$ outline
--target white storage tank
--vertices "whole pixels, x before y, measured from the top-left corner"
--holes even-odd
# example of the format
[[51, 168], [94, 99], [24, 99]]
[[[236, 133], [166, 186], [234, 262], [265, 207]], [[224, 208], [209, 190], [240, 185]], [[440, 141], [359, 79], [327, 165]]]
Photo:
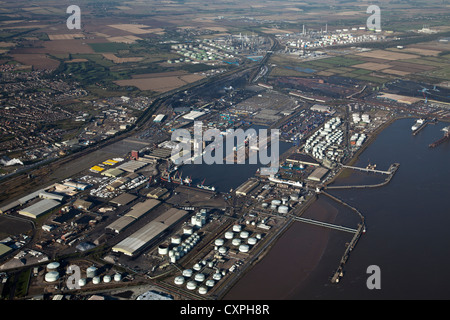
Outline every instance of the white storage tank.
[[224, 242], [224, 240], [219, 238], [220, 239], [216, 239], [214, 243], [216, 246], [223, 246]]
[[161, 255], [167, 255], [169, 250], [168, 247], [168, 246], [163, 245], [159, 245], [158, 248], [158, 253]]
[[279, 206], [281, 204], [281, 200], [272, 200], [271, 203], [271, 205]]
[[193, 281], [189, 281], [188, 283], [187, 281], [187, 286], [185, 287], [189, 290], [195, 290], [197, 288], [197, 284]]
[[222, 276], [222, 274], [218, 272], [217, 272], [213, 275], [212, 279], [217, 281], [221, 280]]
[[78, 280], [78, 285], [81, 287], [85, 286], [87, 282], [85, 278], [82, 278]]
[[194, 270], [197, 271], [201, 270], [201, 265], [198, 263], [196, 263], [193, 267]]
[[185, 269], [184, 271], [183, 269], [182, 275], [185, 277], [191, 277], [193, 273], [192, 269]]
[[234, 235], [235, 234], [231, 231], [227, 231], [225, 234], [225, 238], [228, 239], [233, 239]]
[[114, 276], [114, 281], [119, 282], [122, 280], [122, 277], [120, 273], [116, 273]]
[[86, 271], [86, 274], [88, 278], [92, 278], [96, 276], [97, 272], [97, 268], [94, 266], [90, 266], [92, 267], [88, 267]]
[[219, 253], [224, 254], [227, 252], [227, 248], [223, 246], [219, 248]]
[[245, 239], [247, 239], [249, 236], [249, 232], [247, 231], [241, 231], [240, 236], [240, 238]]
[[171, 242], [174, 244], [180, 244], [181, 242], [181, 237], [178, 235], [174, 235], [173, 237], [172, 235]]
[[183, 228], [183, 233], [186, 235], [192, 235], [193, 233], [193, 228], [191, 226], [187, 226]]
[[49, 271], [53, 271], [57, 270], [60, 266], [60, 263], [58, 262], [52, 262], [48, 264], [47, 263], [46, 269]]
[[240, 252], [245, 253], [249, 251], [250, 247], [246, 244], [243, 244], [239, 246], [239, 250]]
[[198, 282], [203, 282], [205, 279], [205, 275], [201, 273], [199, 273], [195, 275], [194, 280]]
[[233, 225], [232, 230], [235, 232], [240, 232], [242, 228], [242, 226], [237, 224], [235, 225]]
[[103, 278], [103, 282], [106, 283], [112, 282], [111, 281], [111, 276], [109, 275], [105, 275]]
[[207, 293], [207, 288], [204, 286], [200, 286], [198, 291], [200, 295], [201, 293], [202, 295]]
[[288, 213], [289, 209], [289, 207], [287, 206], [283, 206], [283, 205], [279, 207], [278, 208], [278, 213], [284, 214]]
[[206, 281], [205, 285], [208, 287], [213, 287], [215, 285], [215, 281], [211, 279], [210, 279]]
[[176, 278], [175, 276], [174, 283], [178, 285], [183, 285], [185, 281], [185, 280], [183, 276], [177, 276]]
[[59, 273], [56, 271], [51, 271], [45, 274], [45, 281], [48, 282], [54, 282], [58, 280], [59, 278]]
[[247, 241], [249, 245], [255, 245], [257, 243], [257, 239], [253, 237], [249, 237]]
[[241, 240], [237, 238], [236, 238], [232, 240], [232, 244], [235, 246], [239, 246], [241, 244]]
[[93, 284], [99, 284], [100, 282], [100, 277], [98, 276], [94, 276], [92, 280]]

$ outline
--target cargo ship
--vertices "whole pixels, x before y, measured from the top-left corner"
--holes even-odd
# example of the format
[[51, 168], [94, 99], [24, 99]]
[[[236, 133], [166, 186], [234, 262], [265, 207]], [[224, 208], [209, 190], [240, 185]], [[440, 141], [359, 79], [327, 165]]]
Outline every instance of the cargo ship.
[[425, 124], [426, 120], [424, 119], [418, 119], [415, 124], [411, 127], [411, 129], [413, 133], [417, 131]]
[[204, 181], [200, 184], [197, 184], [197, 188], [198, 188], [210, 191], [215, 191], [215, 187], [214, 186], [210, 186], [204, 185], [205, 180], [202, 180]]

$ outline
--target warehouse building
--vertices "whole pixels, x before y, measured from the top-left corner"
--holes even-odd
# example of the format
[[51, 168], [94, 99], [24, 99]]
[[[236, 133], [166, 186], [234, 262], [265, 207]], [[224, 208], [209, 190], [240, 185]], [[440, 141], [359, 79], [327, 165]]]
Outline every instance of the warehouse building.
[[39, 193], [39, 198], [44, 199], [51, 199], [55, 200], [60, 201], [60, 202], [64, 200], [64, 196], [44, 191]]
[[137, 197], [137, 196], [127, 193], [122, 193], [122, 194], [116, 197], [110, 201], [111, 203], [119, 206], [123, 206], [128, 204], [135, 200]]
[[78, 209], [85, 210], [89, 210], [93, 204], [91, 204], [93, 203], [88, 201], [80, 199], [78, 199], [73, 203], [73, 207]]
[[109, 177], [117, 177], [123, 174], [124, 172], [124, 171], [118, 168], [113, 168], [111, 169], [105, 170], [105, 171], [101, 173], [101, 175]]
[[111, 249], [115, 252], [120, 252], [130, 256], [134, 256], [143, 250], [165, 231], [166, 231], [173, 225], [187, 215], [187, 211], [171, 208], [160, 216], [117, 244]]
[[153, 209], [160, 204], [160, 201], [153, 199], [149, 199], [139, 203], [132, 207], [130, 211], [107, 226], [106, 228], [113, 231], [117, 233], [121, 232], [130, 225], [135, 222], [144, 215], [151, 211]]
[[132, 161], [130, 161], [123, 163], [116, 168], [118, 169], [129, 172], [133, 172], [133, 173], [148, 165], [148, 163], [140, 161], [134, 160]]
[[286, 158], [286, 162], [293, 163], [291, 164], [299, 165], [316, 166], [316, 167], [320, 166], [320, 164], [310, 156], [305, 154], [299, 153], [295, 153], [291, 155], [290, 155]]
[[308, 178], [306, 179], [317, 182], [321, 182], [326, 175], [329, 171], [328, 169], [321, 167], [320, 167], [316, 169], [308, 176]]
[[201, 117], [206, 114], [206, 112], [200, 111], [194, 111], [194, 110], [183, 116], [184, 119], [193, 121]]
[[258, 184], [258, 181], [256, 180], [250, 179], [244, 183], [236, 189], [236, 195], [241, 195], [245, 196], [249, 194]]
[[168, 190], [165, 188], [159, 187], [155, 187], [157, 188], [154, 188], [147, 193], [147, 197], [155, 199], [159, 199], [168, 193]]
[[145, 155], [145, 157], [152, 159], [167, 159], [171, 156], [172, 152], [172, 149], [166, 148], [155, 148], [155, 149], [151, 151], [148, 155]]
[[25, 208], [17, 212], [21, 215], [33, 218], [35, 219], [43, 214], [44, 214], [60, 205], [60, 202], [52, 199], [44, 199], [37, 202], [32, 205]]
[[153, 121], [157, 123], [162, 122], [165, 117], [165, 115], [163, 114], [158, 114]]

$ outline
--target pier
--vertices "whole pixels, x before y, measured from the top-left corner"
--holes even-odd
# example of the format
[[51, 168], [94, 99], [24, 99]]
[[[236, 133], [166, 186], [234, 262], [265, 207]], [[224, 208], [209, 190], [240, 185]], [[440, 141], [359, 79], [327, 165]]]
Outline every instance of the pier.
[[376, 188], [384, 186], [388, 184], [392, 179], [394, 175], [398, 169], [400, 165], [399, 163], [393, 163], [388, 170], [389, 172], [389, 176], [383, 182], [375, 184], [369, 185], [358, 185], [338, 186], [329, 186], [327, 185], [323, 187], [326, 189], [359, 189], [372, 188]]
[[337, 225], [336, 225], [320, 221], [310, 219], [301, 217], [292, 217], [292, 219], [297, 221], [311, 224], [323, 227], [337, 230], [351, 233], [355, 233], [359, 230]]
[[386, 171], [374, 169], [365, 168], [352, 166], [342, 165], [343, 168], [345, 168], [362, 171], [367, 172], [377, 173], [384, 174], [391, 174], [390, 168], [388, 171]]
[[337, 269], [331, 278], [331, 283], [338, 283], [340, 278], [343, 276], [343, 268], [349, 257], [350, 252], [354, 249], [360, 237], [365, 231], [364, 217], [359, 210], [351, 206], [345, 202], [338, 198], [324, 191], [320, 192], [337, 202], [347, 207], [356, 212], [361, 219], [361, 223], [358, 224], [358, 228], [354, 234], [352, 239], [348, 245], [342, 257], [341, 258], [340, 263]]

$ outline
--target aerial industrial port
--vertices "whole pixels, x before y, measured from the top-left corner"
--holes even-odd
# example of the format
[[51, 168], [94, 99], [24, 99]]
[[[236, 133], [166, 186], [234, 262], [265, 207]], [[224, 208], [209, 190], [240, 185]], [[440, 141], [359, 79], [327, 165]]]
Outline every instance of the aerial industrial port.
[[[49, 77], [50, 72], [32, 67], [27, 74], [19, 64], [3, 64], [1, 81], [3, 106], [0, 110], [5, 137], [0, 142], [3, 169], [0, 178], [0, 225], [8, 225], [8, 232], [1, 230], [0, 253], [0, 291], [4, 299], [55, 299], [220, 300], [254, 266], [263, 259], [279, 237], [294, 221], [350, 233], [351, 239], [342, 250], [342, 259], [330, 268], [329, 283], [336, 284], [342, 279], [348, 257], [366, 231], [364, 213], [328, 192], [333, 189], [381, 187], [391, 182], [402, 165], [392, 159], [390, 167], [380, 168], [374, 162], [358, 168], [353, 162], [382, 130], [399, 118], [410, 118], [412, 135], [418, 135], [428, 124], [450, 121], [449, 88], [442, 82], [436, 86], [421, 82], [405, 64], [416, 64], [417, 72], [425, 72], [436, 81], [439, 59], [448, 59], [448, 38], [433, 38], [443, 53], [420, 65], [421, 53], [432, 51], [427, 40], [422, 47], [394, 44], [390, 33], [355, 25], [343, 28], [332, 23], [288, 31], [272, 26], [258, 26], [255, 32], [227, 32], [236, 21], [230, 17], [219, 17], [213, 21], [228, 27], [205, 28], [153, 29], [149, 42], [157, 38], [165, 53], [157, 58], [158, 67], [130, 79], [118, 79], [125, 71], [112, 65], [135, 63], [141, 67], [139, 59], [127, 55], [141, 49], [131, 46], [113, 50], [120, 58], [102, 47], [106, 55], [95, 62], [90, 50], [67, 57], [54, 53], [64, 66], [57, 78]], [[184, 129], [193, 135], [195, 122], [201, 122], [203, 132], [215, 128], [224, 138], [231, 130], [278, 129], [283, 150], [279, 155], [279, 168], [271, 175], [262, 174], [263, 166], [251, 166], [248, 162], [251, 149], [249, 138], [221, 158], [232, 167], [247, 166], [245, 173], [206, 173], [205, 164], [177, 164], [172, 154], [179, 142], [171, 139], [175, 129]], [[358, 222], [350, 227], [301, 216], [319, 196], [327, 197], [351, 210]], [[332, 184], [340, 174], [355, 171], [379, 176], [381, 181], [372, 185], [338, 186]], [[116, 72], [107, 82], [83, 78], [78, 66], [99, 68], [97, 63]], [[119, 25], [112, 28], [128, 31], [143, 37], [145, 25]], [[429, 144], [436, 149], [450, 138], [450, 127], [446, 127], [442, 138]], [[82, 38], [89, 42], [105, 34], [97, 32]], [[245, 17], [240, 23], [247, 25], [263, 23]], [[173, 82], [163, 87], [154, 77]], [[204, 150], [210, 141], [201, 141], [200, 145]], [[411, 75], [408, 82], [397, 77]], [[44, 94], [40, 87], [50, 88]]]

